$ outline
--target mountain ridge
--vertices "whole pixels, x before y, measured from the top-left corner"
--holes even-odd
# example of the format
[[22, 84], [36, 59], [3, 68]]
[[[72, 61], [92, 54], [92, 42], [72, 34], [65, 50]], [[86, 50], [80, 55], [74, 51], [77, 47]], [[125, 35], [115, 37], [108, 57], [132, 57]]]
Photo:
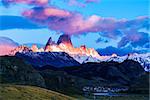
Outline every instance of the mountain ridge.
[[[130, 61], [130, 59], [138, 62], [142, 65], [145, 70], [145, 71], [150, 72], [150, 53], [143, 54], [139, 54], [133, 53], [135, 54], [130, 54], [123, 56], [119, 56], [115, 54], [113, 54], [110, 56], [105, 56], [99, 55], [97, 51], [92, 48], [87, 48], [85, 47], [87, 46], [83, 45], [78, 48], [73, 47], [70, 36], [66, 35], [61, 35], [56, 44], [55, 42], [54, 42], [51, 37], [50, 37], [45, 46], [44, 48], [44, 46], [40, 48], [35, 44], [30, 47], [26, 47], [28, 46], [23, 45], [13, 48], [13, 50], [11, 49], [9, 53], [6, 54], [14, 56], [16, 53], [20, 53], [20, 58], [21, 56], [21, 52], [23, 57], [25, 55], [27, 54], [28, 56], [28, 58], [32, 58], [32, 56], [38, 55], [38, 56], [44, 60], [44, 59], [43, 57], [47, 57], [49, 58], [50, 55], [45, 55], [47, 54], [51, 54], [51, 53], [56, 52], [58, 52], [58, 54], [64, 52], [68, 54], [68, 59], [72, 58], [71, 59], [72, 62], [74, 58], [74, 62], [76, 62], [76, 61], [81, 64], [83, 63], [92, 62], [99, 62], [97, 63], [104, 61], [106, 62], [113, 61], [121, 63], [122, 62], [129, 59]], [[67, 59], [62, 57], [60, 58], [62, 59], [61, 61], [65, 62], [64, 60]], [[39, 54], [43, 54], [43, 56], [42, 58], [42, 56]], [[36, 60], [40, 62], [40, 60], [38, 59]], [[67, 63], [63, 65], [67, 66], [65, 65], [69, 62], [66, 62]], [[50, 65], [48, 63], [45, 63], [46, 66], [46, 64]], [[53, 59], [58, 59], [54, 57]], [[51, 63], [54, 63], [50, 61], [48, 61]], [[47, 52], [52, 52], [50, 53]], [[52, 58], [51, 56], [50, 58]], [[45, 60], [47, 62], [46, 59]], [[58, 57], [59, 59], [59, 56]], [[31, 59], [30, 60], [31, 62]]]

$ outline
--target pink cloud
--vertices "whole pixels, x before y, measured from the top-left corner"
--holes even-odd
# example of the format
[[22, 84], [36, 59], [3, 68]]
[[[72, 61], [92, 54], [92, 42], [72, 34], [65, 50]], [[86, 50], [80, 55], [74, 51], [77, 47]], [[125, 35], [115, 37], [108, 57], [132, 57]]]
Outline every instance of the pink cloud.
[[[10, 4], [20, 3], [32, 5], [36, 5], [41, 6], [48, 5], [48, 3], [49, 3], [53, 0], [2, 0], [2, 3], [6, 6], [8, 6]], [[63, 2], [65, 2], [69, 3], [67, 4], [71, 6], [86, 7], [87, 3], [97, 2], [100, 0], [85, 0], [81, 1], [75, 0], [68, 0]], [[52, 1], [56, 1], [58, 0], [54, 0]]]
[[41, 7], [37, 8], [38, 7], [26, 11], [22, 14], [26, 17], [41, 24], [43, 24], [49, 27], [50, 29], [66, 33], [67, 34], [81, 34], [87, 32], [97, 32], [105, 30], [113, 31], [117, 27], [116, 20], [112, 18], [102, 18], [96, 15], [93, 15], [87, 18], [84, 18], [81, 14], [77, 13], [69, 12], [65, 10], [60, 9], [51, 7]]
[[27, 10], [22, 13], [24, 17], [25, 16], [26, 17], [35, 19], [40, 20], [44, 20], [48, 18], [49, 17], [53, 16], [58, 17], [63, 17], [61, 18], [66, 17], [72, 16], [71, 15], [71, 13], [67, 11], [58, 9], [53, 7], [36, 7], [33, 9]]
[[150, 37], [149, 37], [148, 33], [143, 32], [139, 32], [136, 30], [132, 30], [124, 32], [126, 33], [124, 37], [121, 37], [123, 38], [119, 41], [118, 46], [119, 47], [123, 47], [127, 45], [128, 44], [130, 44], [135, 47], [139, 46], [143, 46], [147, 43], [149, 43], [149, 41]]
[[43, 5], [47, 5], [50, 0], [2, 0], [3, 4], [10, 5], [8, 4], [15, 3], [21, 3], [34, 5], [38, 5], [42, 6]]
[[[51, 30], [59, 31], [64, 33], [67, 34], [73, 35], [86, 33], [91, 32], [102, 32], [102, 34], [100, 35], [115, 39], [119, 35], [123, 33], [121, 32], [120, 31], [120, 30], [123, 31], [129, 28], [141, 28], [147, 26], [148, 17], [141, 17], [134, 20], [127, 20], [125, 19], [117, 20], [113, 18], [103, 18], [99, 16], [95, 15], [90, 16], [86, 18], [81, 15], [81, 14], [73, 12], [71, 12], [57, 8], [51, 7], [35, 7], [35, 8], [28, 10], [23, 13], [24, 16], [42, 25], [48, 26]], [[142, 25], [145, 24], [147, 25]]]
[[49, 28], [55, 30], [64, 32], [69, 34], [78, 33], [81, 31], [84, 31], [94, 26], [100, 18], [98, 16], [94, 15], [88, 18], [89, 19], [84, 19], [82, 15], [66, 11], [67, 10], [63, 10], [51, 7], [45, 7], [47, 8], [40, 7], [42, 8], [36, 8], [29, 10], [26, 11], [22, 14], [26, 17], [30, 19], [40, 23], [43, 24], [47, 25]]
[[70, 12], [69, 12], [62, 10], [54, 8], [45, 8], [44, 10], [44, 14], [47, 16], [62, 16], [67, 17], [71, 15]]
[[[8, 3], [21, 3], [32, 4], [36, 6], [32, 9], [31, 9], [24, 11], [22, 15], [27, 18], [37, 23], [48, 27], [49, 29], [54, 30], [59, 32], [63, 32], [65, 34], [73, 35], [77, 35], [92, 32], [99, 32], [101, 36], [107, 37], [108, 38], [115, 39], [119, 36], [124, 36], [118, 44], [118, 47], [120, 47], [124, 46], [130, 42], [133, 44], [138, 44], [143, 45], [143, 42], [139, 43], [139, 40], [140, 42], [143, 38], [143, 41], [147, 42], [147, 37], [148, 37], [146, 33], [139, 33], [138, 30], [143, 29], [143, 28], [148, 29], [150, 24], [149, 23], [149, 17], [145, 16], [141, 16], [133, 20], [129, 20], [125, 19], [118, 20], [114, 18], [103, 18], [99, 16], [95, 15], [90, 15], [92, 16], [86, 17], [82, 16], [81, 14], [76, 12], [72, 12], [58, 8], [49, 6], [48, 5], [49, 0], [3, 0], [3, 2]], [[98, 2], [100, 0], [84, 0], [81, 2], [80, 2], [76, 0], [69, 0], [70, 5], [77, 5], [94, 2]], [[136, 30], [135, 35], [132, 31], [132, 30]], [[126, 33], [126, 31], [130, 31], [131, 32]]]

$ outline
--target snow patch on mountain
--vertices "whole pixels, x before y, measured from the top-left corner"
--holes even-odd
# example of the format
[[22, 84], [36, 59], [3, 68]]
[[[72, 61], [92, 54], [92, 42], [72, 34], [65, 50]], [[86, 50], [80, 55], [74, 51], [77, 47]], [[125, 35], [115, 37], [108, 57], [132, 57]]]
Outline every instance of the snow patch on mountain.
[[113, 61], [121, 63], [122, 62], [126, 60], [132, 60], [140, 63], [141, 65], [141, 67], [142, 65], [145, 71], [150, 72], [150, 53], [143, 54], [139, 54], [135, 53], [133, 54], [129, 54], [125, 56], [116, 56], [118, 55], [114, 56], [107, 56], [106, 59], [100, 60], [103, 61], [108, 62]]
[[56, 67], [62, 67], [73, 66], [77, 66], [80, 64], [66, 53], [64, 52], [20, 52], [20, 53], [18, 52], [14, 55], [16, 56], [23, 59], [28, 63], [35, 66], [40, 67], [48, 65]]
[[81, 64], [89, 62], [100, 62], [100, 60], [91, 56], [81, 55], [69, 55], [71, 56], [77, 61]]

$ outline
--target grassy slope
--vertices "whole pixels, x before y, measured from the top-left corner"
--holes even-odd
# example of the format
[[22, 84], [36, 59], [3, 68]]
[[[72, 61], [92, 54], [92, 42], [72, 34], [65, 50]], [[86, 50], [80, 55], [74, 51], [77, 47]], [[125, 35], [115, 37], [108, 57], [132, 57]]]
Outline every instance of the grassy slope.
[[75, 98], [70, 97], [56, 92], [52, 91], [37, 87], [32, 86], [12, 85], [8, 85], [0, 84], [0, 100], [75, 100]]

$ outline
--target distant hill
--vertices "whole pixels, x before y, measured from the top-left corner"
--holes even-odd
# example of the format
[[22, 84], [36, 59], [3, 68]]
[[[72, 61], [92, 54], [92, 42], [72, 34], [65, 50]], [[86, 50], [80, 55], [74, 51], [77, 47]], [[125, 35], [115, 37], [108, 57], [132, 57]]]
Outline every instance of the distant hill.
[[45, 89], [33, 86], [29, 86], [17, 85], [8, 85], [0, 84], [1, 88], [0, 86], [0, 99], [3, 100], [76, 100], [76, 99], [62, 94], [60, 93], [55, 92], [50, 90]]

